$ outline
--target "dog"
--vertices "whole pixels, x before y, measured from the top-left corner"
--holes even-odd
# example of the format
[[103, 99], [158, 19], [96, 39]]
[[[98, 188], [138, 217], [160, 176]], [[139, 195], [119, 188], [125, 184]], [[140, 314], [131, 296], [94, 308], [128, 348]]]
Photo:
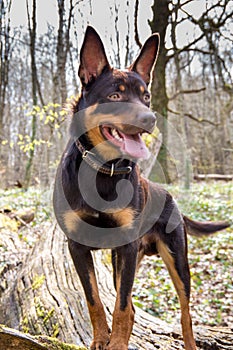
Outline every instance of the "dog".
[[[132, 302], [131, 293], [135, 274], [143, 256], [157, 254], [161, 256], [169, 272], [179, 298], [181, 310], [181, 319], [183, 338], [186, 350], [196, 350], [189, 308], [190, 286], [190, 275], [187, 254], [187, 233], [198, 236], [210, 234], [228, 227], [226, 222], [215, 222], [204, 223], [193, 221], [180, 213], [173, 198], [165, 189], [141, 176], [137, 162], [138, 158], [148, 158], [148, 151], [141, 134], [152, 132], [156, 122], [155, 114], [150, 110], [150, 95], [148, 88], [159, 48], [159, 35], [155, 33], [148, 38], [135, 61], [125, 70], [113, 69], [109, 64], [102, 41], [94, 28], [88, 25], [80, 54], [79, 76], [82, 84], [81, 94], [72, 107], [73, 115], [70, 127], [71, 136], [58, 168], [53, 199], [55, 215], [60, 226], [67, 236], [69, 248], [74, 264], [84, 289], [93, 329], [93, 340], [90, 346], [90, 350], [126, 350], [133, 327], [135, 310]], [[117, 292], [111, 332], [108, 327], [103, 305], [100, 300], [91, 251], [111, 247], [114, 285]]]

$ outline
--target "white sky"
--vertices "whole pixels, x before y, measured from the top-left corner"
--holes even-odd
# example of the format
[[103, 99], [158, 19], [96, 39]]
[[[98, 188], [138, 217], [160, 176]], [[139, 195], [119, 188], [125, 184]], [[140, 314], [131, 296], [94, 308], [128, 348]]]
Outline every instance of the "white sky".
[[[86, 25], [89, 24], [93, 25], [102, 36], [109, 38], [114, 31], [114, 18], [111, 18], [110, 6], [116, 1], [110, 0], [92, 0], [92, 14], [90, 14], [90, 0], [85, 0], [80, 2], [81, 13], [76, 10], [76, 18], [78, 25], [78, 32], [84, 32]], [[47, 31], [47, 22], [57, 28], [58, 23], [57, 4], [57, 0], [39, 0], [37, 3], [37, 21], [38, 33], [43, 33]], [[138, 25], [140, 38], [143, 43], [150, 34], [150, 29], [148, 23], [148, 19], [151, 19], [152, 15], [151, 6], [154, 0], [141, 0], [140, 3]], [[14, 0], [12, 4], [12, 12], [11, 17], [13, 26], [26, 25], [27, 21], [26, 8], [26, 0]], [[190, 4], [186, 5], [185, 9], [197, 18], [202, 14], [203, 10], [205, 10], [207, 5], [216, 0], [193, 0]], [[187, 21], [186, 21], [178, 27], [177, 37], [178, 39], [178, 45], [182, 46], [190, 36], [194, 35], [194, 27]], [[123, 36], [127, 29], [126, 16], [126, 0], [124, 1], [117, 0], [119, 13], [119, 24], [120, 34]], [[131, 19], [129, 24], [133, 30], [134, 10], [135, 1], [129, 0], [130, 8], [129, 14]], [[169, 38], [167, 38], [167, 46], [170, 46]], [[29, 0], [29, 4], [31, 5], [31, 0]]]
[[[90, 11], [89, 1], [84, 0], [81, 4], [83, 14], [84, 22], [91, 24], [100, 32], [104, 32], [112, 25], [114, 25], [109, 8], [110, 8], [112, 1], [110, 0], [92, 0], [92, 7], [93, 11], [91, 16]], [[37, 19], [38, 31], [41, 33], [46, 32], [47, 28], [47, 23], [49, 23], [56, 27], [57, 25], [57, 7], [56, 0], [39, 0], [37, 3]], [[150, 32], [149, 27], [147, 24], [147, 20], [151, 15], [151, 6], [152, 0], [143, 0], [140, 5], [139, 18], [139, 27], [140, 33], [143, 39], [145, 39], [144, 37], [148, 36]], [[26, 0], [15, 0], [12, 4], [12, 25], [15, 26], [25, 25], [27, 21], [26, 10]], [[125, 18], [126, 16], [122, 5], [119, 9], [122, 13], [121, 12], [120, 20]], [[130, 0], [130, 4], [134, 7], [134, 2]], [[119, 3], [123, 5], [126, 2], [120, 1]], [[130, 14], [133, 19], [133, 9]], [[29, 0], [29, 5], [31, 1]]]

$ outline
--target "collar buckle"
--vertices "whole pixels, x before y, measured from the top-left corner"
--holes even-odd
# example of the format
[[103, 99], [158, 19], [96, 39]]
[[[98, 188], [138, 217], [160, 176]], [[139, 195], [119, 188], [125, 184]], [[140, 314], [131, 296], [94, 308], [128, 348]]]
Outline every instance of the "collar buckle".
[[111, 166], [110, 177], [112, 177], [114, 173], [114, 164], [113, 162]]

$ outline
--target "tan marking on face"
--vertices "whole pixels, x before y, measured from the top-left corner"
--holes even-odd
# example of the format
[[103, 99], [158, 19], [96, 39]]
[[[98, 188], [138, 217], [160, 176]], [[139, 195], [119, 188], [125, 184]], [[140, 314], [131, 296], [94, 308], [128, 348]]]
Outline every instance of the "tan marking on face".
[[166, 265], [173, 282], [179, 298], [181, 309], [181, 319], [182, 329], [185, 346], [185, 348], [195, 350], [196, 348], [192, 330], [192, 326], [191, 317], [189, 311], [189, 300], [185, 292], [185, 287], [176, 269], [174, 259], [167, 245], [160, 240], [157, 240], [157, 248], [159, 253], [163, 260]]
[[127, 89], [126, 88], [122, 83], [120, 86], [119, 84], [119, 89], [122, 93], [123, 92]]
[[107, 210], [107, 213], [109, 213], [117, 223], [117, 226], [125, 228], [130, 228], [133, 226], [134, 218], [136, 213], [134, 212], [136, 211], [129, 207], [127, 208], [115, 210], [113, 213], [111, 209]]
[[121, 118], [117, 116], [113, 115], [108, 115], [108, 116], [100, 114], [96, 114], [90, 115], [96, 110], [96, 105], [91, 108], [92, 109], [87, 109], [85, 117], [85, 127], [87, 131], [90, 140], [93, 146], [97, 151], [105, 160], [109, 160], [117, 158], [121, 155], [121, 151], [105, 139], [100, 130], [99, 125], [107, 122], [106, 117], [112, 124], [116, 124], [119, 127], [121, 127]]
[[134, 125], [135, 117], [136, 114], [141, 111], [144, 112], [148, 111], [148, 107], [143, 105], [141, 106], [137, 104], [132, 104], [131, 108], [126, 111], [128, 113], [119, 115], [109, 114], [105, 115], [100, 113], [96, 114], [94, 113], [97, 106], [97, 104], [86, 109], [85, 114], [85, 128], [87, 132], [89, 138], [93, 146], [102, 157], [103, 159], [107, 161], [118, 158], [122, 153], [118, 147], [113, 145], [105, 139], [102, 134], [99, 126], [104, 124], [108, 124], [115, 125], [119, 130], [128, 133], [126, 121], [127, 121], [128, 125]]
[[103, 158], [104, 159], [108, 161], [109, 160], [113, 159], [118, 158], [121, 154], [120, 150], [112, 145], [104, 138], [98, 126], [97, 128], [92, 129], [88, 132], [88, 136], [93, 146], [94, 147], [95, 147], [97, 151]]
[[144, 93], [145, 92], [145, 88], [142, 84], [140, 87], [141, 94], [142, 93]]

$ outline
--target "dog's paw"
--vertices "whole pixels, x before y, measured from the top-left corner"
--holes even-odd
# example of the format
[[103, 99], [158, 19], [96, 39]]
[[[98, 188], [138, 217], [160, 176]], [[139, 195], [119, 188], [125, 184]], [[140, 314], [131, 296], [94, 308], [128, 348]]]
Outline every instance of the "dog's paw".
[[103, 350], [107, 349], [107, 345], [109, 341], [109, 339], [105, 339], [107, 340], [93, 340], [93, 342], [91, 344], [90, 349], [93, 350]]

